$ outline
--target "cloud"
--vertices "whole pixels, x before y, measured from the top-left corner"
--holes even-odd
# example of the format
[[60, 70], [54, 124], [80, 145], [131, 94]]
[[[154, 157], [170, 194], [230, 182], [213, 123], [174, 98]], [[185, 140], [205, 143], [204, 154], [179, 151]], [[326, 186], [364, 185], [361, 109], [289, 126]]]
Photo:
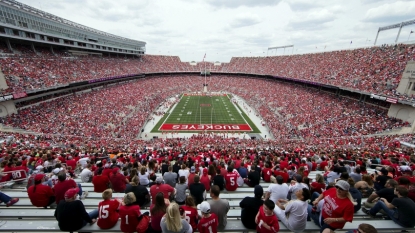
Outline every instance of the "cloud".
[[326, 9], [319, 9], [321, 10], [317, 10], [307, 13], [309, 14], [301, 14], [301, 17], [296, 17], [288, 23], [288, 28], [292, 30], [318, 30], [327, 27], [327, 23], [334, 21], [336, 18], [335, 14], [333, 12]]
[[415, 7], [415, 2], [413, 1], [409, 2], [399, 1], [397, 2], [384, 4], [380, 6], [373, 8], [369, 9], [366, 13], [363, 21], [368, 22], [380, 22], [378, 23], [392, 22], [399, 23], [399, 22], [408, 20], [414, 17]]
[[236, 16], [229, 24], [229, 26], [232, 28], [237, 28], [250, 26], [255, 25], [261, 22], [261, 20], [259, 16], [254, 14], [246, 13]]
[[315, 8], [318, 8], [325, 5], [323, 4], [321, 4], [316, 1], [304, 0], [287, 0], [283, 1], [286, 2], [290, 7], [292, 11], [306, 11], [311, 10]]
[[207, 0], [208, 4], [214, 7], [221, 8], [237, 8], [242, 6], [251, 7], [276, 6], [281, 0]]

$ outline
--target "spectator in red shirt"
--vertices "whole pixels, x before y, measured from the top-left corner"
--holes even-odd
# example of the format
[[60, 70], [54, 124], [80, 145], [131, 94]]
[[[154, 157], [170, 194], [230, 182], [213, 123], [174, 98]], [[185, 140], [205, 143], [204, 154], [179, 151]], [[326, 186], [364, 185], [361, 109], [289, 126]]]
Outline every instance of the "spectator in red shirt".
[[155, 204], [155, 198], [158, 193], [161, 192], [163, 193], [165, 199], [170, 199], [170, 197], [175, 195], [176, 191], [176, 189], [167, 184], [163, 184], [163, 178], [161, 177], [157, 177], [156, 180], [156, 184], [150, 187], [150, 193], [152, 200], [152, 204]]
[[238, 175], [239, 174], [233, 173], [233, 168], [232, 166], [228, 166], [227, 171], [227, 173], [224, 178], [225, 178], [225, 187], [227, 191], [235, 191], [238, 187], [237, 181]]
[[85, 198], [88, 194], [87, 190], [83, 193], [81, 188], [81, 184], [78, 183], [78, 184], [72, 179], [67, 179], [66, 173], [64, 171], [60, 171], [58, 174], [58, 178], [59, 182], [54, 186], [54, 190], [56, 202], [58, 205], [61, 200], [65, 200], [64, 196], [66, 191], [72, 188], [79, 188], [79, 193], [78, 193], [81, 197], [81, 199]]
[[133, 205], [136, 201], [135, 194], [131, 192], [124, 195], [123, 204], [120, 208], [119, 211], [119, 215], [121, 219], [121, 225], [120, 227], [122, 232], [136, 232], [136, 228], [138, 224], [139, 223], [138, 218], [141, 214], [139, 205]]
[[124, 193], [124, 192], [126, 188], [126, 184], [128, 184], [128, 180], [124, 175], [119, 172], [120, 169], [118, 167], [114, 167], [112, 171], [113, 171], [113, 174], [109, 177], [111, 184], [111, 186], [114, 191], [115, 192], [119, 192]]
[[[217, 228], [219, 223], [217, 215], [213, 213], [211, 213], [210, 208], [210, 204], [205, 201], [201, 203], [200, 208], [202, 215], [202, 217], [199, 222], [197, 226], [199, 233], [217, 233]], [[195, 230], [195, 228], [192, 229]]]
[[114, 227], [118, 220], [119, 216], [118, 211], [121, 205], [121, 201], [115, 200], [117, 199], [112, 199], [112, 190], [110, 189], [106, 189], [103, 193], [102, 191], [102, 196], [104, 200], [99, 203], [98, 208], [99, 213], [99, 217], [97, 220], [97, 225], [102, 229], [109, 229], [113, 227]]
[[55, 195], [51, 187], [42, 184], [45, 180], [45, 175], [43, 174], [37, 174], [34, 179], [35, 183], [33, 186], [29, 187], [27, 191], [28, 193], [29, 198], [32, 204], [37, 207], [41, 207], [46, 208], [55, 202]]
[[110, 187], [111, 183], [108, 177], [109, 176], [102, 175], [103, 168], [99, 168], [97, 172], [97, 175], [93, 176], [92, 182], [94, 186], [94, 192], [102, 193], [105, 190]]
[[165, 215], [167, 207], [170, 203], [168, 201], [166, 205], [166, 202], [164, 198], [164, 194], [162, 192], [158, 192], [155, 197], [154, 206], [152, 206], [150, 210], [151, 216], [151, 223], [149, 226], [149, 232], [160, 233], [162, 232], [160, 225], [161, 220], [164, 215]]
[[258, 214], [256, 215], [255, 222], [257, 223], [257, 227], [256, 229], [258, 233], [275, 233], [279, 231], [279, 224], [278, 219], [274, 212], [275, 204], [273, 201], [268, 199], [264, 201], [264, 203], [260, 208]]

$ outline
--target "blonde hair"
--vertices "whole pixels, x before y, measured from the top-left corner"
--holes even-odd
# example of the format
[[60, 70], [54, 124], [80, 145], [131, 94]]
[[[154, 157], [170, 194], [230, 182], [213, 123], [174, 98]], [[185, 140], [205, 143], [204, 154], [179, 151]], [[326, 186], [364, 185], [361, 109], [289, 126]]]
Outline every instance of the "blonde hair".
[[132, 192], [128, 192], [130, 193], [125, 194], [123, 201], [124, 201], [125, 205], [130, 205], [134, 203], [135, 201], [136, 203], [136, 198], [134, 193]]
[[275, 177], [273, 176], [270, 177], [270, 182], [273, 183], [277, 183], [277, 181]]
[[133, 176], [135, 177], [132, 177], [130, 184], [130, 185], [134, 186], [138, 186], [139, 182], [139, 180], [138, 176]]
[[102, 197], [104, 200], [108, 200], [112, 198], [112, 189], [107, 189], [102, 193]]
[[178, 232], [183, 228], [181, 220], [181, 216], [179, 210], [179, 206], [176, 204], [178, 203], [172, 203], [167, 207], [165, 219], [167, 228], [169, 231]]

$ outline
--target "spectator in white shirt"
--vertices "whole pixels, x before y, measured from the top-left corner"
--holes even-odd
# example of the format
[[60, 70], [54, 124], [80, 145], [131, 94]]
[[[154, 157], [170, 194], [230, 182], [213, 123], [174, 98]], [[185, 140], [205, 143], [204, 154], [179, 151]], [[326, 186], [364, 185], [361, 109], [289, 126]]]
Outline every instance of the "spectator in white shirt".
[[80, 179], [81, 177], [82, 182], [91, 182], [92, 180], [93, 172], [92, 174], [91, 168], [91, 164], [87, 164], [85, 168], [84, 168], [80, 174]]

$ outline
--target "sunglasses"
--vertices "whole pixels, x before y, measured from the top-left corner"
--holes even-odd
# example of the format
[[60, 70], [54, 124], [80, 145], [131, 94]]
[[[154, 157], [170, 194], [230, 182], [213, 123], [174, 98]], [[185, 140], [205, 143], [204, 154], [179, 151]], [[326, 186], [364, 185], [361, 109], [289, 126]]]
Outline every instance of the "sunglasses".
[[345, 190], [337, 186], [336, 187], [337, 190], [345, 191]]

